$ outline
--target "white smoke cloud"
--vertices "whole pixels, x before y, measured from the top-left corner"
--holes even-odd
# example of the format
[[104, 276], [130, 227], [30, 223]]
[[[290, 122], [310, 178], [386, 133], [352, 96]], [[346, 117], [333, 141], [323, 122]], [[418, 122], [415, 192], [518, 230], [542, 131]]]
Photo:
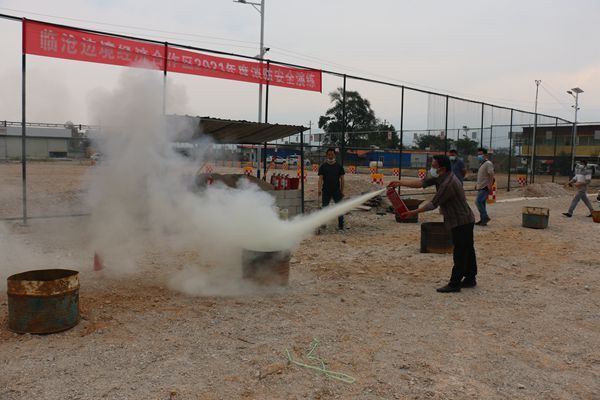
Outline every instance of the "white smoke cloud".
[[[201, 191], [191, 190], [194, 174], [212, 147], [207, 139], [199, 147], [205, 151], [190, 158], [183, 157], [174, 150], [171, 140], [174, 135], [184, 132], [191, 136], [197, 128], [191, 125], [167, 124], [162, 114], [162, 76], [154, 71], [131, 69], [124, 73], [118, 88], [113, 91], [97, 91], [92, 100], [92, 108], [104, 126], [95, 139], [105, 159], [87, 177], [89, 200], [92, 211], [92, 245], [104, 258], [107, 269], [115, 273], [138, 271], [140, 257], [149, 249], [168, 252], [192, 251], [199, 256], [182, 272], [172, 280], [171, 286], [188, 294], [223, 294], [240, 292], [241, 264], [242, 249], [265, 251], [291, 250], [325, 220], [333, 218], [349, 209], [336, 207], [306, 218], [299, 218], [293, 221], [281, 221], [275, 211], [273, 197], [245, 180], [235, 189], [219, 184], [212, 185]], [[207, 266], [212, 272], [206, 275]]]

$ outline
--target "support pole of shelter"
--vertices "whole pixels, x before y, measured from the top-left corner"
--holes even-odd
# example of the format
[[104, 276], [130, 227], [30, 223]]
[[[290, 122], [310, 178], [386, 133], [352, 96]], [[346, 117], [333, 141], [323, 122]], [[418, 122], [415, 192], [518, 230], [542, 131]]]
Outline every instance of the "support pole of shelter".
[[26, 135], [26, 21], [24, 17], [22, 20], [22, 117], [21, 136], [22, 180], [22, 221], [23, 225], [27, 225], [27, 221], [28, 217], [27, 212], [27, 173], [26, 160], [27, 156]]

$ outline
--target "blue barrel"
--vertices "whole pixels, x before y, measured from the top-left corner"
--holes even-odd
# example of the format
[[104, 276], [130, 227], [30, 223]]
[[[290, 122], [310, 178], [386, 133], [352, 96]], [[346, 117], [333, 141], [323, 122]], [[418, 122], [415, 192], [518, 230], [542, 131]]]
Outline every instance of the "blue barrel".
[[7, 280], [8, 304], [8, 327], [12, 332], [43, 334], [59, 332], [72, 328], [78, 323], [80, 318], [79, 309], [79, 287], [78, 272], [64, 269], [49, 269], [29, 271], [10, 276]]

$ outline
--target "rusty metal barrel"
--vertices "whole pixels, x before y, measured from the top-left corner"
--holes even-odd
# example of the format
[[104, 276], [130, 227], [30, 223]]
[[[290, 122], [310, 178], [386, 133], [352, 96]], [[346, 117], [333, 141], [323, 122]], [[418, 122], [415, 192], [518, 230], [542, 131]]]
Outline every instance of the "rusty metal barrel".
[[10, 276], [7, 280], [8, 304], [8, 327], [12, 332], [43, 334], [59, 332], [72, 328], [79, 322], [79, 280], [77, 271], [62, 269], [47, 269], [28, 271]]
[[421, 224], [421, 233], [420, 252], [423, 253], [439, 253], [437, 254], [450, 253], [453, 251], [453, 245], [451, 233], [446, 227], [443, 222], [427, 222]]
[[[413, 210], [418, 209], [419, 206], [424, 200], [409, 198], [408, 198], [403, 199], [403, 200], [408, 210]], [[418, 223], [418, 214], [415, 215], [411, 217], [405, 218], [400, 218], [400, 216], [396, 214], [396, 222], [403, 223]]]
[[270, 286], [272, 285], [281, 286], [287, 286], [289, 279], [290, 260], [291, 256], [290, 251], [275, 251], [263, 252], [244, 249], [242, 253], [242, 274], [243, 278], [253, 281], [258, 284]]
[[548, 208], [538, 207], [523, 207], [522, 212], [522, 226], [535, 229], [544, 229], [548, 227], [549, 217], [550, 211]]

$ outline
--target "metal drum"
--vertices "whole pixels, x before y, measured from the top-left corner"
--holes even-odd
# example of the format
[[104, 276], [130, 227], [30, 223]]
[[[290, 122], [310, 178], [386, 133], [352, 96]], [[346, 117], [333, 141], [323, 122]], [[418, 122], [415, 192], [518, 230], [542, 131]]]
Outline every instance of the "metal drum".
[[[404, 199], [403, 200], [403, 201], [408, 209], [409, 210], [414, 210], [418, 209], [419, 206], [424, 200], [408, 198]], [[396, 222], [403, 223], [418, 223], [418, 214], [414, 215], [414, 216], [402, 219], [401, 217], [396, 214]]]
[[548, 227], [549, 219], [549, 209], [540, 207], [523, 207], [522, 212], [522, 226], [525, 227], [537, 229], [544, 229]]
[[79, 321], [79, 283], [77, 271], [61, 269], [48, 269], [29, 271], [13, 275], [7, 278], [9, 330], [19, 333], [31, 333], [42, 334], [60, 332], [74, 327]]
[[242, 274], [244, 279], [248, 279], [263, 285], [270, 285], [287, 286], [289, 279], [289, 272], [291, 255], [289, 251], [282, 251], [264, 252], [248, 250], [244, 249], [242, 253]]
[[427, 222], [421, 224], [421, 232], [420, 253], [437, 253], [441, 254], [448, 253], [452, 253], [453, 249], [453, 245], [451, 232], [446, 228], [443, 222]]

